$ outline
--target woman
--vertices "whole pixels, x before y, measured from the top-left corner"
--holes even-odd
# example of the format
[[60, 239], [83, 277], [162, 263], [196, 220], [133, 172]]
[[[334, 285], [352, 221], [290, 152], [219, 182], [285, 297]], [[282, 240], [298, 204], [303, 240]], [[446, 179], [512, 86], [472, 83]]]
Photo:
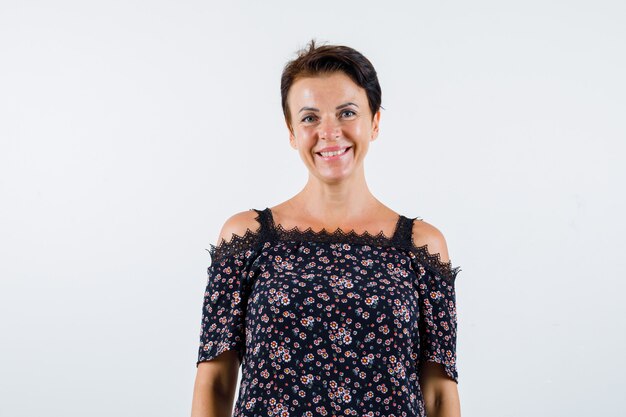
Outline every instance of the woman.
[[224, 223], [217, 244], [210, 247], [211, 262], [204, 302], [192, 417], [230, 416], [241, 364], [242, 378], [234, 416], [317, 416], [321, 415], [388, 416], [460, 416], [456, 359], [456, 311], [454, 281], [460, 268], [451, 266], [444, 237], [438, 229], [424, 221], [400, 215], [374, 197], [367, 186], [363, 164], [370, 144], [379, 133], [381, 91], [375, 71], [369, 60], [353, 49], [343, 46], [318, 46], [313, 42], [283, 69], [281, 84], [282, 104], [291, 147], [297, 150], [310, 175], [303, 189], [287, 201], [265, 210], [253, 209], [235, 214]]

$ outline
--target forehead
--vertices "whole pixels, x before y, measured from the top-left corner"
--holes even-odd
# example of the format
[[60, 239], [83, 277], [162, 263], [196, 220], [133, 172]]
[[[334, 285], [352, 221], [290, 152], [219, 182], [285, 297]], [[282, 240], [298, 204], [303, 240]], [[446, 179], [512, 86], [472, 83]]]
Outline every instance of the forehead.
[[334, 72], [334, 73], [310, 77], [305, 77], [297, 79], [292, 85], [288, 94], [288, 100], [292, 105], [292, 109], [300, 104], [303, 105], [328, 101], [332, 102], [339, 101], [346, 102], [344, 101], [362, 102], [367, 100], [366, 91], [359, 86], [348, 76], [342, 72]]

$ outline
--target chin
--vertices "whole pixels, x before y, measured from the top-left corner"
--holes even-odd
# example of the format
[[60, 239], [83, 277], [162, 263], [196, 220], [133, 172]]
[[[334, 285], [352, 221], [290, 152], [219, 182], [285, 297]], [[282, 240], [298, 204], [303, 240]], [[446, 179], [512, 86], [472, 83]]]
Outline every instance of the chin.
[[335, 183], [340, 182], [347, 179], [351, 177], [354, 171], [351, 166], [350, 168], [343, 171], [336, 171], [315, 169], [315, 175], [319, 178], [327, 182]]

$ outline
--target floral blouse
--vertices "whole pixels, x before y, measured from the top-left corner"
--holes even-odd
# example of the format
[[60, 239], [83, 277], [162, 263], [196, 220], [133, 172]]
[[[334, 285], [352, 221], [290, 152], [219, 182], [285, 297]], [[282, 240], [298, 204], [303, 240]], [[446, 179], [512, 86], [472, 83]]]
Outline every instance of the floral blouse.
[[457, 321], [454, 279], [461, 268], [440, 261], [439, 254], [428, 253], [427, 246], [415, 247], [412, 238], [413, 219], [400, 215], [393, 235], [347, 232], [338, 229], [334, 232], [290, 229], [275, 224], [270, 209], [256, 210], [259, 229], [210, 246], [211, 261], [203, 304], [197, 365], [210, 360], [228, 350], [236, 350], [241, 361], [242, 377], [233, 417], [252, 416], [308, 417], [319, 416], [398, 417], [427, 416], [418, 378], [421, 367], [427, 360], [441, 364], [449, 378], [458, 383], [456, 352]]

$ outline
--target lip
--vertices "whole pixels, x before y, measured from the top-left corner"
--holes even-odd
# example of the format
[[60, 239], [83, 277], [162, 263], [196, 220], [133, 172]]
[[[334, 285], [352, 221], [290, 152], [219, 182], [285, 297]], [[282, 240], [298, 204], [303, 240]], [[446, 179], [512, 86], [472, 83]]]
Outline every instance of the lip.
[[[347, 155], [352, 148], [351, 146], [347, 147], [341, 147], [325, 148], [328, 149], [333, 149], [338, 150], [347, 149], [344, 153], [337, 155], [326, 157], [322, 156], [319, 152], [316, 152], [316, 155], [320, 158], [325, 161], [330, 161], [339, 159]], [[326, 152], [326, 150], [323, 151]]]
[[351, 147], [349, 146], [334, 146], [330, 147], [327, 147], [320, 150], [315, 153], [326, 152], [331, 152], [339, 150], [341, 150]]

